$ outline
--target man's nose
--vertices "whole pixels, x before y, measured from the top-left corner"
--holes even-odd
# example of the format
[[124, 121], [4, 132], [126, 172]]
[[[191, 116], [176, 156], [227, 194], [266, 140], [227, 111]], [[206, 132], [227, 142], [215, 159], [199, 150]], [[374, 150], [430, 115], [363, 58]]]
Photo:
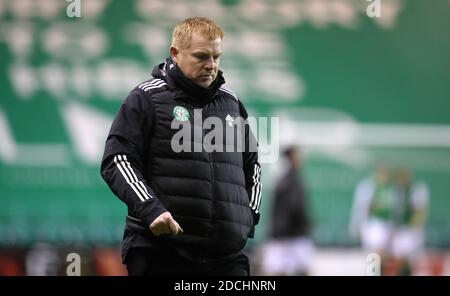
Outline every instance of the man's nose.
[[214, 69], [215, 65], [215, 62], [213, 57], [212, 57], [208, 58], [208, 59], [205, 64], [205, 68], [208, 70], [210, 70]]

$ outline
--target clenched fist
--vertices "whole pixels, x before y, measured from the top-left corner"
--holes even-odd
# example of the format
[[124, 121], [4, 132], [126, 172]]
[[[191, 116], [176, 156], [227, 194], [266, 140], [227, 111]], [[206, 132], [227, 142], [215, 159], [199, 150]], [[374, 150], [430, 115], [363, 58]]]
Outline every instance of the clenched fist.
[[177, 235], [183, 233], [182, 229], [179, 225], [173, 218], [170, 212], [165, 212], [159, 216], [153, 221], [149, 227], [151, 232], [156, 236], [159, 236], [163, 234], [170, 234]]

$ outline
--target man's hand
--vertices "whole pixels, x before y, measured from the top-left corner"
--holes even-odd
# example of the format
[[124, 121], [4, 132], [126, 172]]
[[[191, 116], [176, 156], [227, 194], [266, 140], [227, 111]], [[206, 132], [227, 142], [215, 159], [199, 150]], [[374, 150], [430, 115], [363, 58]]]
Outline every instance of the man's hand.
[[157, 236], [164, 234], [170, 234], [177, 235], [183, 233], [183, 231], [179, 225], [173, 218], [170, 212], [165, 212], [159, 216], [153, 221], [149, 227], [149, 228], [154, 235]]

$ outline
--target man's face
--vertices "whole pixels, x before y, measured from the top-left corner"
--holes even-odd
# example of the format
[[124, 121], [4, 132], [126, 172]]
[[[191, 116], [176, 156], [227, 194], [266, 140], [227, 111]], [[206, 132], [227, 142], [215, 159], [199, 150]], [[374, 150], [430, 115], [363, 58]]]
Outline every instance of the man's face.
[[191, 37], [190, 47], [182, 49], [171, 47], [170, 51], [172, 58], [185, 76], [201, 87], [208, 88], [216, 78], [218, 73], [220, 61], [220, 57], [222, 53], [222, 40], [218, 38], [214, 40], [209, 40], [205, 37], [199, 34], [194, 32]]

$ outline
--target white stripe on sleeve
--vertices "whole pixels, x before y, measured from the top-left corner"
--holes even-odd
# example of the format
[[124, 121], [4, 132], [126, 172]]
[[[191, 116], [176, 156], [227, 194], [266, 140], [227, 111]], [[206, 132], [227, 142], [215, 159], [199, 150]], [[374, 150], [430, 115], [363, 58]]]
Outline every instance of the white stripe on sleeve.
[[258, 178], [257, 195], [257, 203], [256, 207], [255, 212], [258, 213], [260, 207], [261, 199], [261, 191], [262, 187], [261, 180], [261, 168], [259, 165], [258, 170]]
[[130, 163], [127, 159], [126, 155], [124, 155], [122, 156], [128, 169], [131, 173], [132, 174], [137, 185], [140, 187], [141, 191], [143, 190], [145, 194], [146, 195], [150, 198], [154, 198], [148, 193], [147, 189], [142, 181], [139, 181], [139, 180], [133, 170]]
[[260, 175], [261, 171], [259, 166], [256, 163], [254, 169], [253, 181], [254, 183], [252, 187], [251, 199], [250, 203], [250, 207], [257, 213], [260, 205], [261, 195], [261, 188]]
[[[132, 166], [128, 163], [127, 165], [126, 157], [127, 156], [117, 155], [114, 157], [114, 161], [119, 170], [127, 182], [139, 198], [142, 201], [146, 201], [144, 200], [149, 199], [150, 196], [146, 191], [144, 184], [140, 181], [138, 179], [131, 167]], [[125, 160], [121, 158], [125, 156]]]

